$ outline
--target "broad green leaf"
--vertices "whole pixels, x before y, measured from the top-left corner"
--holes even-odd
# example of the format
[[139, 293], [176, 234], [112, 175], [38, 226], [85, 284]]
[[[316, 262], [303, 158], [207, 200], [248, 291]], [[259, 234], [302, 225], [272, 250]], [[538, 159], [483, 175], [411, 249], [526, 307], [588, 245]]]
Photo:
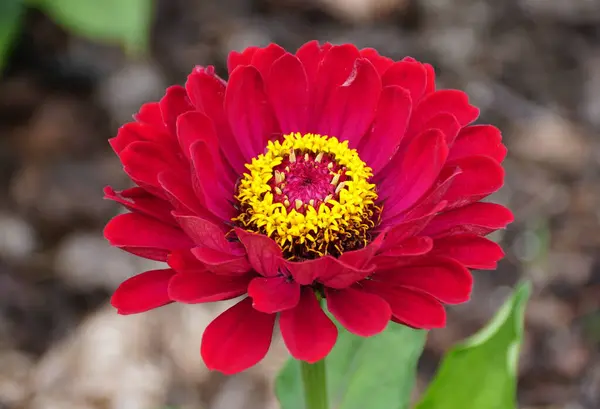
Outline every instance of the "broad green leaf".
[[0, 0], [0, 75], [12, 46], [16, 35], [21, 24], [22, 17], [24, 12], [24, 8], [21, 0]]
[[27, 0], [32, 4], [36, 6], [46, 13], [57, 23], [74, 33], [94, 40], [122, 44], [130, 53], [143, 53], [148, 49], [150, 26], [152, 18], [153, 0]]
[[[353, 335], [338, 326], [339, 336], [336, 345], [326, 360], [328, 391], [331, 409], [404, 409], [408, 408], [411, 393], [414, 383], [417, 362], [422, 351], [426, 338], [426, 332], [412, 329], [391, 322], [385, 332], [369, 338], [364, 338]], [[286, 364], [276, 380], [276, 393], [283, 409], [305, 409], [300, 368], [300, 362], [290, 359]]]
[[434, 379], [416, 409], [516, 409], [516, 390], [518, 357], [523, 335], [523, 325], [525, 306], [531, 291], [529, 283], [524, 283], [519, 286], [514, 293], [505, 303], [490, 323], [478, 333], [451, 349], [444, 358]]

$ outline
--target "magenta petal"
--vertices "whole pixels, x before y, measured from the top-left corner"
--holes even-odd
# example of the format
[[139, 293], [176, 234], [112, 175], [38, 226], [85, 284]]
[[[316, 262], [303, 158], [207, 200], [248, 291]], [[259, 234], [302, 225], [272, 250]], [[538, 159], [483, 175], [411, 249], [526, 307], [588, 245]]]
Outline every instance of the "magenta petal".
[[317, 362], [327, 356], [335, 344], [338, 332], [335, 325], [323, 311], [312, 289], [308, 288], [304, 288], [298, 305], [292, 309], [284, 311], [280, 314], [279, 325], [284, 342], [290, 353], [296, 359], [301, 360], [311, 363]]
[[389, 68], [386, 71], [382, 78], [384, 86], [394, 85], [395, 86], [399, 86], [407, 90], [410, 94], [411, 100], [415, 102], [415, 104], [421, 99], [425, 91], [427, 79], [427, 75], [425, 67], [420, 63], [417, 62], [401, 61], [400, 62], [396, 62]]
[[168, 224], [163, 223], [143, 215], [132, 213], [115, 216], [106, 226], [104, 230], [104, 236], [112, 245], [140, 256], [159, 261], [165, 261], [169, 252], [173, 250], [184, 249], [192, 247], [193, 243], [184, 232]]
[[186, 112], [193, 110], [194, 108], [187, 96], [185, 88], [177, 85], [168, 88], [165, 95], [159, 103], [164, 123], [172, 135], [176, 135], [176, 123], [178, 116]]
[[237, 297], [246, 293], [250, 279], [248, 276], [234, 277], [214, 274], [210, 272], [201, 270], [197, 271], [187, 271], [176, 274], [171, 280], [169, 284], [168, 290], [170, 298], [174, 301], [185, 303], [204, 303], [225, 300]]
[[171, 302], [167, 290], [169, 282], [176, 272], [170, 269], [157, 270], [147, 271], [132, 277], [122, 283], [116, 290], [111, 299], [111, 305], [117, 309], [119, 314], [126, 315], [144, 312], [162, 306]]
[[327, 305], [328, 309], [343, 326], [349, 331], [360, 336], [370, 336], [375, 335], [383, 331], [386, 327], [391, 317], [391, 310], [389, 304], [379, 296], [368, 293], [352, 288], [348, 288], [343, 290], [334, 290], [326, 289]]
[[266, 314], [253, 309], [251, 298], [246, 298], [224, 312], [209, 324], [203, 335], [201, 349], [201, 355], [207, 367], [212, 370], [216, 370], [228, 375], [240, 372], [256, 364], [265, 357], [270, 347], [276, 314]]
[[267, 47], [257, 49], [254, 53], [251, 60], [250, 64], [254, 66], [260, 73], [263, 79], [266, 80], [269, 76], [275, 61], [282, 57], [286, 53], [285, 49], [278, 45], [271, 42]]
[[481, 155], [491, 157], [499, 163], [503, 161], [506, 155], [507, 151], [506, 147], [502, 143], [502, 137], [499, 129], [490, 125], [474, 125], [462, 129], [459, 134], [450, 152], [448, 160], [454, 160], [470, 156]]
[[285, 276], [267, 278], [259, 277], [253, 279], [248, 286], [248, 294], [253, 300], [253, 307], [259, 311], [267, 313], [274, 313], [294, 308], [298, 304], [300, 297], [300, 285]]
[[280, 268], [283, 263], [282, 252], [280, 247], [271, 239], [264, 235], [248, 232], [239, 228], [235, 228], [236, 234], [246, 249], [248, 259], [253, 268], [260, 274], [266, 277], [271, 277], [280, 275]]

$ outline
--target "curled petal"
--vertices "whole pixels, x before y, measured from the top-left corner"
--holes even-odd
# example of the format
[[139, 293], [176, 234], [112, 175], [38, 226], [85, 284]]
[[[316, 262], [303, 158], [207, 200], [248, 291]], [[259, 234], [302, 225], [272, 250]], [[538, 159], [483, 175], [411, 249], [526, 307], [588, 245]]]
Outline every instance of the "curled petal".
[[238, 237], [246, 249], [248, 259], [253, 268], [260, 274], [267, 277], [271, 277], [280, 275], [280, 269], [283, 263], [282, 252], [280, 247], [271, 239], [264, 235], [249, 232], [236, 227], [235, 231]]
[[171, 302], [167, 289], [170, 281], [175, 273], [173, 270], [169, 269], [147, 271], [132, 277], [122, 283], [114, 293], [111, 299], [112, 306], [116, 308], [119, 314], [127, 315], [144, 312], [167, 304]]

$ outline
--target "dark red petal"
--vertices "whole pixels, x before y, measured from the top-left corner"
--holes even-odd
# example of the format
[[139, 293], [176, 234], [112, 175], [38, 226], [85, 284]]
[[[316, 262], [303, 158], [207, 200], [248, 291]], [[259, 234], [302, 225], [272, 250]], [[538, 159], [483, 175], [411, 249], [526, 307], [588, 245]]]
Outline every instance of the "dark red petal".
[[384, 241], [387, 232], [382, 232], [373, 240], [366, 246], [362, 249], [344, 252], [339, 258], [340, 261], [349, 266], [357, 268], [363, 268], [367, 266], [372, 258], [375, 254], [381, 247]]
[[380, 199], [387, 199], [385, 203], [382, 218], [390, 218], [411, 207], [428, 191], [432, 188], [444, 165], [448, 152], [448, 148], [446, 144], [444, 135], [438, 130], [433, 129], [425, 132], [413, 140], [404, 153], [399, 168], [393, 169], [394, 175], [386, 175], [380, 185]]
[[201, 351], [202, 358], [209, 369], [219, 371], [227, 375], [231, 375], [242, 371], [256, 364], [265, 357], [270, 346], [276, 314], [266, 314], [253, 309], [251, 298], [246, 298], [227, 310], [210, 323], [204, 332], [202, 340]]
[[381, 80], [374, 67], [368, 60], [360, 58], [355, 60], [353, 69], [347, 79], [339, 86], [332, 90], [316, 130], [319, 134], [335, 136], [341, 141], [348, 140], [350, 148], [356, 148], [369, 127], [373, 120], [381, 92]]
[[377, 295], [371, 294], [352, 288], [348, 288], [343, 290], [334, 290], [326, 289], [327, 305], [328, 309], [343, 326], [349, 331], [360, 336], [370, 336], [375, 335], [383, 331], [386, 327], [391, 317], [391, 311], [390, 306], [387, 302]]
[[257, 69], [252, 66], [240, 66], [231, 74], [228, 84], [225, 97], [225, 110], [237, 143], [247, 163], [253, 158], [264, 151], [267, 141], [277, 130], [276, 120], [267, 99], [261, 76]]
[[327, 356], [335, 344], [338, 332], [336, 326], [323, 311], [312, 289], [308, 288], [304, 288], [298, 305], [293, 309], [284, 311], [280, 314], [279, 325], [284, 342], [291, 355], [296, 359], [312, 363], [319, 361]]
[[308, 131], [307, 127], [309, 104], [309, 90], [307, 77], [303, 66], [299, 59], [295, 56], [289, 53], [284, 55], [274, 63], [267, 81], [266, 86], [268, 96], [278, 120], [281, 131], [284, 134], [295, 132], [304, 133]]
[[461, 91], [455, 90], [441, 90], [424, 97], [414, 110], [409, 127], [409, 134], [417, 134], [425, 130], [424, 125], [435, 116], [440, 113], [450, 113], [455, 117], [461, 126], [465, 126], [475, 120], [479, 115], [479, 110], [475, 107], [469, 104], [467, 94]]
[[250, 271], [251, 267], [246, 257], [222, 252], [206, 247], [196, 247], [191, 250], [192, 254], [205, 265], [208, 270], [216, 274], [229, 275], [243, 275]]
[[504, 170], [500, 164], [490, 157], [480, 156], [471, 156], [447, 164], [448, 167], [456, 166], [461, 169], [462, 173], [456, 177], [442, 199], [448, 201], [448, 209], [461, 207], [479, 200], [485, 197], [501, 188], [504, 182]]
[[410, 116], [412, 105], [408, 91], [396, 86], [388, 86], [383, 88], [377, 108], [373, 124], [368, 134], [361, 140], [358, 151], [362, 160], [370, 166], [375, 175], [387, 165], [396, 152], [404, 135]]
[[207, 271], [200, 270], [196, 271], [190, 271], [178, 272], [171, 280], [169, 284], [168, 291], [170, 298], [174, 301], [190, 304], [212, 302], [230, 299], [237, 297], [246, 293], [250, 279], [248, 276], [230, 276], [218, 275]]
[[138, 113], [134, 114], [133, 117], [137, 122], [150, 125], [154, 128], [163, 131], [167, 131], [167, 130], [163, 121], [159, 102], [151, 102], [142, 105]]
[[360, 56], [369, 60], [373, 65], [381, 77], [384, 74], [386, 70], [394, 64], [393, 60], [387, 57], [381, 56], [375, 49], [371, 48], [365, 48], [360, 50]]
[[427, 293], [447, 304], [458, 304], [468, 301], [472, 290], [473, 282], [472, 276], [468, 269], [458, 262], [447, 257], [433, 256], [428, 255], [422, 258], [417, 262], [391, 270], [380, 271], [372, 277], [373, 281], [381, 283], [381, 287], [407, 287]]
[[446, 322], [446, 314], [444, 308], [440, 302], [430, 295], [404, 287], [392, 287], [380, 282], [367, 281], [364, 285], [365, 289], [383, 298], [388, 302], [394, 316], [398, 320], [414, 328], [431, 329], [444, 327]]
[[192, 254], [191, 249], [185, 250], [177, 250], [170, 253], [167, 259], [167, 262], [170, 267], [178, 273], [183, 272], [188, 272], [207, 271], [206, 266]]
[[467, 267], [477, 269], [496, 269], [497, 261], [504, 257], [504, 253], [501, 247], [496, 243], [484, 237], [470, 234], [463, 235], [456, 235], [439, 238], [434, 241], [434, 247], [432, 254], [450, 257], [461, 263]]
[[194, 244], [190, 239], [183, 231], [172, 226], [140, 214], [130, 213], [115, 216], [106, 226], [104, 230], [104, 236], [112, 245], [140, 256], [159, 261], [166, 261], [167, 254], [172, 250], [191, 248]]
[[219, 226], [211, 222], [200, 217], [177, 214], [173, 214], [177, 222], [190, 238], [198, 245], [211, 248], [226, 253], [232, 253], [232, 248], [231, 243], [225, 239], [226, 230], [221, 226]]
[[434, 237], [445, 236], [449, 236], [457, 234], [469, 233], [479, 235], [486, 235], [496, 230], [504, 228], [514, 220], [512, 212], [507, 208], [499, 204], [483, 202], [477, 202], [466, 206], [436, 215], [422, 232], [423, 235]]
[[410, 93], [411, 99], [415, 104], [421, 99], [425, 91], [427, 80], [427, 75], [425, 67], [421, 63], [415, 62], [402, 61], [398, 62], [395, 62], [385, 73], [382, 77], [383, 86], [394, 85], [399, 86], [405, 89]]
[[429, 237], [421, 236], [423, 237], [411, 237], [397, 244], [381, 253], [380, 256], [391, 257], [401, 257], [422, 255], [428, 253], [433, 247], [433, 240]]
[[215, 157], [211, 156], [210, 147], [203, 141], [199, 140], [191, 146], [192, 162], [197, 180], [197, 184], [195, 184], [196, 191], [203, 199], [204, 206], [214, 214], [225, 221], [230, 221], [235, 214], [235, 210], [230, 202], [233, 200], [233, 191], [228, 190], [219, 183], [219, 179], [224, 176], [218, 173], [218, 167], [216, 163], [220, 162], [220, 157]]
[[260, 73], [265, 82], [269, 76], [270, 72], [274, 62], [278, 59], [285, 54], [286, 51], [280, 46], [276, 44], [272, 43], [264, 48], [260, 48], [254, 52], [251, 63]]
[[246, 170], [244, 166], [246, 162], [239, 149], [226, 117], [224, 107], [224, 100], [226, 89], [226, 83], [214, 73], [214, 69], [204, 69], [200, 67], [196, 67], [190, 75], [186, 84], [186, 88], [189, 95], [198, 110], [205, 113], [212, 121], [216, 131], [217, 131], [220, 148], [232, 168], [239, 174]]
[[285, 261], [285, 266], [289, 271], [295, 281], [302, 285], [311, 285], [315, 280], [319, 278], [319, 275], [325, 272], [336, 271], [334, 272], [340, 271], [341, 265], [337, 260], [330, 256], [326, 256], [315, 259], [297, 262]]
[[176, 135], [176, 123], [178, 116], [186, 112], [194, 109], [194, 107], [187, 96], [185, 88], [178, 85], [167, 88], [166, 93], [159, 103], [164, 123], [172, 135]]
[[283, 264], [282, 252], [280, 247], [271, 239], [264, 235], [249, 232], [236, 227], [235, 231], [238, 237], [246, 249], [248, 259], [253, 268], [260, 274], [267, 277], [276, 276], [280, 274], [280, 269]]
[[142, 188], [136, 187], [117, 192], [111, 187], [104, 187], [104, 198], [115, 201], [121, 204], [131, 211], [143, 214], [161, 221], [168, 224], [176, 224], [171, 214], [172, 209], [172, 205], [167, 201], [157, 197], [151, 194]]
[[502, 143], [502, 137], [499, 129], [490, 125], [474, 125], [462, 129], [457, 137], [455, 142], [451, 149], [448, 160], [456, 160], [465, 157], [479, 155], [488, 156], [500, 163], [504, 160], [507, 152], [506, 148]]
[[112, 306], [116, 308], [119, 314], [127, 315], [144, 312], [167, 304], [171, 302], [167, 290], [169, 282], [175, 273], [173, 270], [169, 269], [147, 271], [132, 277], [122, 283], [115, 291], [111, 299]]
[[248, 294], [253, 300], [253, 307], [259, 311], [267, 313], [274, 313], [294, 308], [298, 304], [300, 297], [300, 285], [284, 276], [272, 277], [267, 278], [261, 277], [254, 278], [250, 283], [248, 287]]
[[240, 65], [250, 65], [251, 62], [254, 55], [259, 49], [256, 45], [251, 47], [247, 47], [242, 53], [235, 51], [231, 51], [228, 56], [227, 65], [229, 75]]

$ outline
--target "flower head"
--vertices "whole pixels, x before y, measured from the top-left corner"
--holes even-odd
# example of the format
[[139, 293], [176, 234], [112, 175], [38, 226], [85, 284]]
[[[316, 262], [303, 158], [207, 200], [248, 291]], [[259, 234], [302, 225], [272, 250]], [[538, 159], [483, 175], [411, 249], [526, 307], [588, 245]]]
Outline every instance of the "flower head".
[[322, 310], [320, 301], [343, 326], [356, 335], [371, 336], [382, 331], [391, 322], [428, 329], [445, 326], [444, 305], [468, 301], [473, 283], [469, 269], [492, 269], [504, 254], [498, 245], [483, 236], [512, 222], [512, 213], [501, 205], [479, 201], [502, 187], [504, 175], [500, 164], [506, 153], [499, 130], [489, 125], [470, 125], [480, 114], [462, 91], [436, 90], [433, 67], [410, 58], [395, 62], [371, 49], [359, 49], [349, 44], [334, 46], [310, 41], [293, 54], [276, 45], [231, 53], [228, 61], [229, 81], [219, 78], [212, 67], [195, 67], [184, 87], [170, 87], [160, 102], [144, 104], [132, 123], [124, 125], [110, 142], [136, 187], [117, 192], [107, 187], [105, 196], [126, 206], [131, 212], [114, 217], [105, 228], [105, 237], [114, 245], [141, 257], [168, 262], [168, 268], [144, 272], [124, 282], [113, 295], [112, 304], [123, 314], [139, 313], [171, 302], [200, 303], [244, 297], [207, 326], [200, 350], [207, 367], [233, 374], [258, 363], [268, 351], [276, 320], [287, 348], [295, 358], [311, 362], [324, 358], [335, 344], [338, 329]]

